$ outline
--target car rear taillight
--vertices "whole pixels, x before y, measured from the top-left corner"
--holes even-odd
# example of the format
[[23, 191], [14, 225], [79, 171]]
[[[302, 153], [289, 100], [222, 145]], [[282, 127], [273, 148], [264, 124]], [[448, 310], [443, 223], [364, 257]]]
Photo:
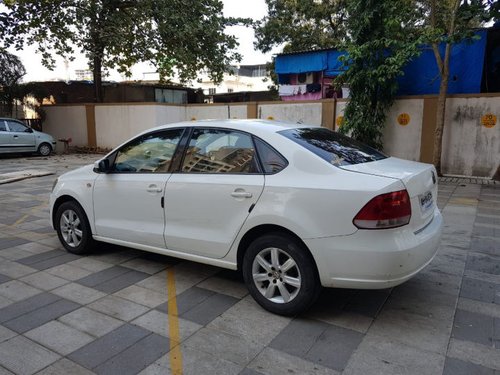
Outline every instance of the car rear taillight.
[[377, 196], [368, 202], [358, 213], [353, 220], [353, 224], [358, 228], [363, 229], [382, 229], [393, 228], [405, 225], [409, 223], [411, 215], [411, 205], [409, 196], [407, 190], [401, 190], [394, 192], [388, 193]]

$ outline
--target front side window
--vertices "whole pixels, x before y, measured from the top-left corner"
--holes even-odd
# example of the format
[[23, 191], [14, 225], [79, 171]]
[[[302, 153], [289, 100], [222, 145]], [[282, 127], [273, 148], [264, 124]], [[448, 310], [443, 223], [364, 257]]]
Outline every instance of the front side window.
[[177, 146], [182, 136], [183, 129], [173, 129], [165, 131], [152, 133], [142, 136], [135, 140], [124, 146], [118, 151], [113, 165], [111, 171], [115, 172], [164, 173], [169, 172], [171, 163]]
[[26, 126], [14, 121], [9, 121], [8, 124], [9, 128], [11, 132], [27, 132], [28, 130], [28, 128]]
[[325, 160], [335, 166], [351, 165], [385, 159], [387, 156], [366, 145], [348, 137], [325, 128], [298, 128], [280, 131], [279, 133], [297, 143]]
[[182, 172], [201, 173], [259, 173], [255, 157], [255, 150], [251, 136], [245, 133], [235, 131], [220, 129], [195, 129], [192, 136], [183, 161]]

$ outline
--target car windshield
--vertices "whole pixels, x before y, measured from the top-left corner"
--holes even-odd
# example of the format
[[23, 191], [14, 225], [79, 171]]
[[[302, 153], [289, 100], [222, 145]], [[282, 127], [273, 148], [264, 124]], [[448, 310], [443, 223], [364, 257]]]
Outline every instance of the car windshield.
[[370, 147], [343, 135], [325, 128], [298, 128], [296, 129], [283, 130], [278, 133], [292, 140], [335, 166], [351, 165], [379, 160], [386, 158], [387, 156], [376, 150]]

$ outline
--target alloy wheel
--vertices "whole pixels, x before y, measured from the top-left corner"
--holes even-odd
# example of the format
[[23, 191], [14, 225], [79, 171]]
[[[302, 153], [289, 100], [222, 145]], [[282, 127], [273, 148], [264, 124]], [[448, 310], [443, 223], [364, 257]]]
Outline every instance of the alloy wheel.
[[296, 297], [300, 290], [302, 282], [300, 271], [296, 262], [286, 251], [275, 247], [262, 249], [253, 260], [252, 269], [252, 274], [253, 280], [257, 288], [262, 295], [269, 300], [275, 303], [287, 303], [291, 301]]

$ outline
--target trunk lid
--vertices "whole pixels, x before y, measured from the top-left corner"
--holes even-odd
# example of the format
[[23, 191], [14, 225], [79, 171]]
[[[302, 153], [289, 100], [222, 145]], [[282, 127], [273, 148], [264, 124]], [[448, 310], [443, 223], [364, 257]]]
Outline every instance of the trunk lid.
[[398, 179], [402, 181], [406, 188], [410, 197], [412, 205], [412, 217], [409, 223], [417, 230], [426, 226], [432, 219], [437, 200], [437, 175], [433, 165], [406, 160], [393, 157], [389, 157], [381, 160], [370, 162], [357, 164], [340, 166], [342, 169], [354, 172]]

